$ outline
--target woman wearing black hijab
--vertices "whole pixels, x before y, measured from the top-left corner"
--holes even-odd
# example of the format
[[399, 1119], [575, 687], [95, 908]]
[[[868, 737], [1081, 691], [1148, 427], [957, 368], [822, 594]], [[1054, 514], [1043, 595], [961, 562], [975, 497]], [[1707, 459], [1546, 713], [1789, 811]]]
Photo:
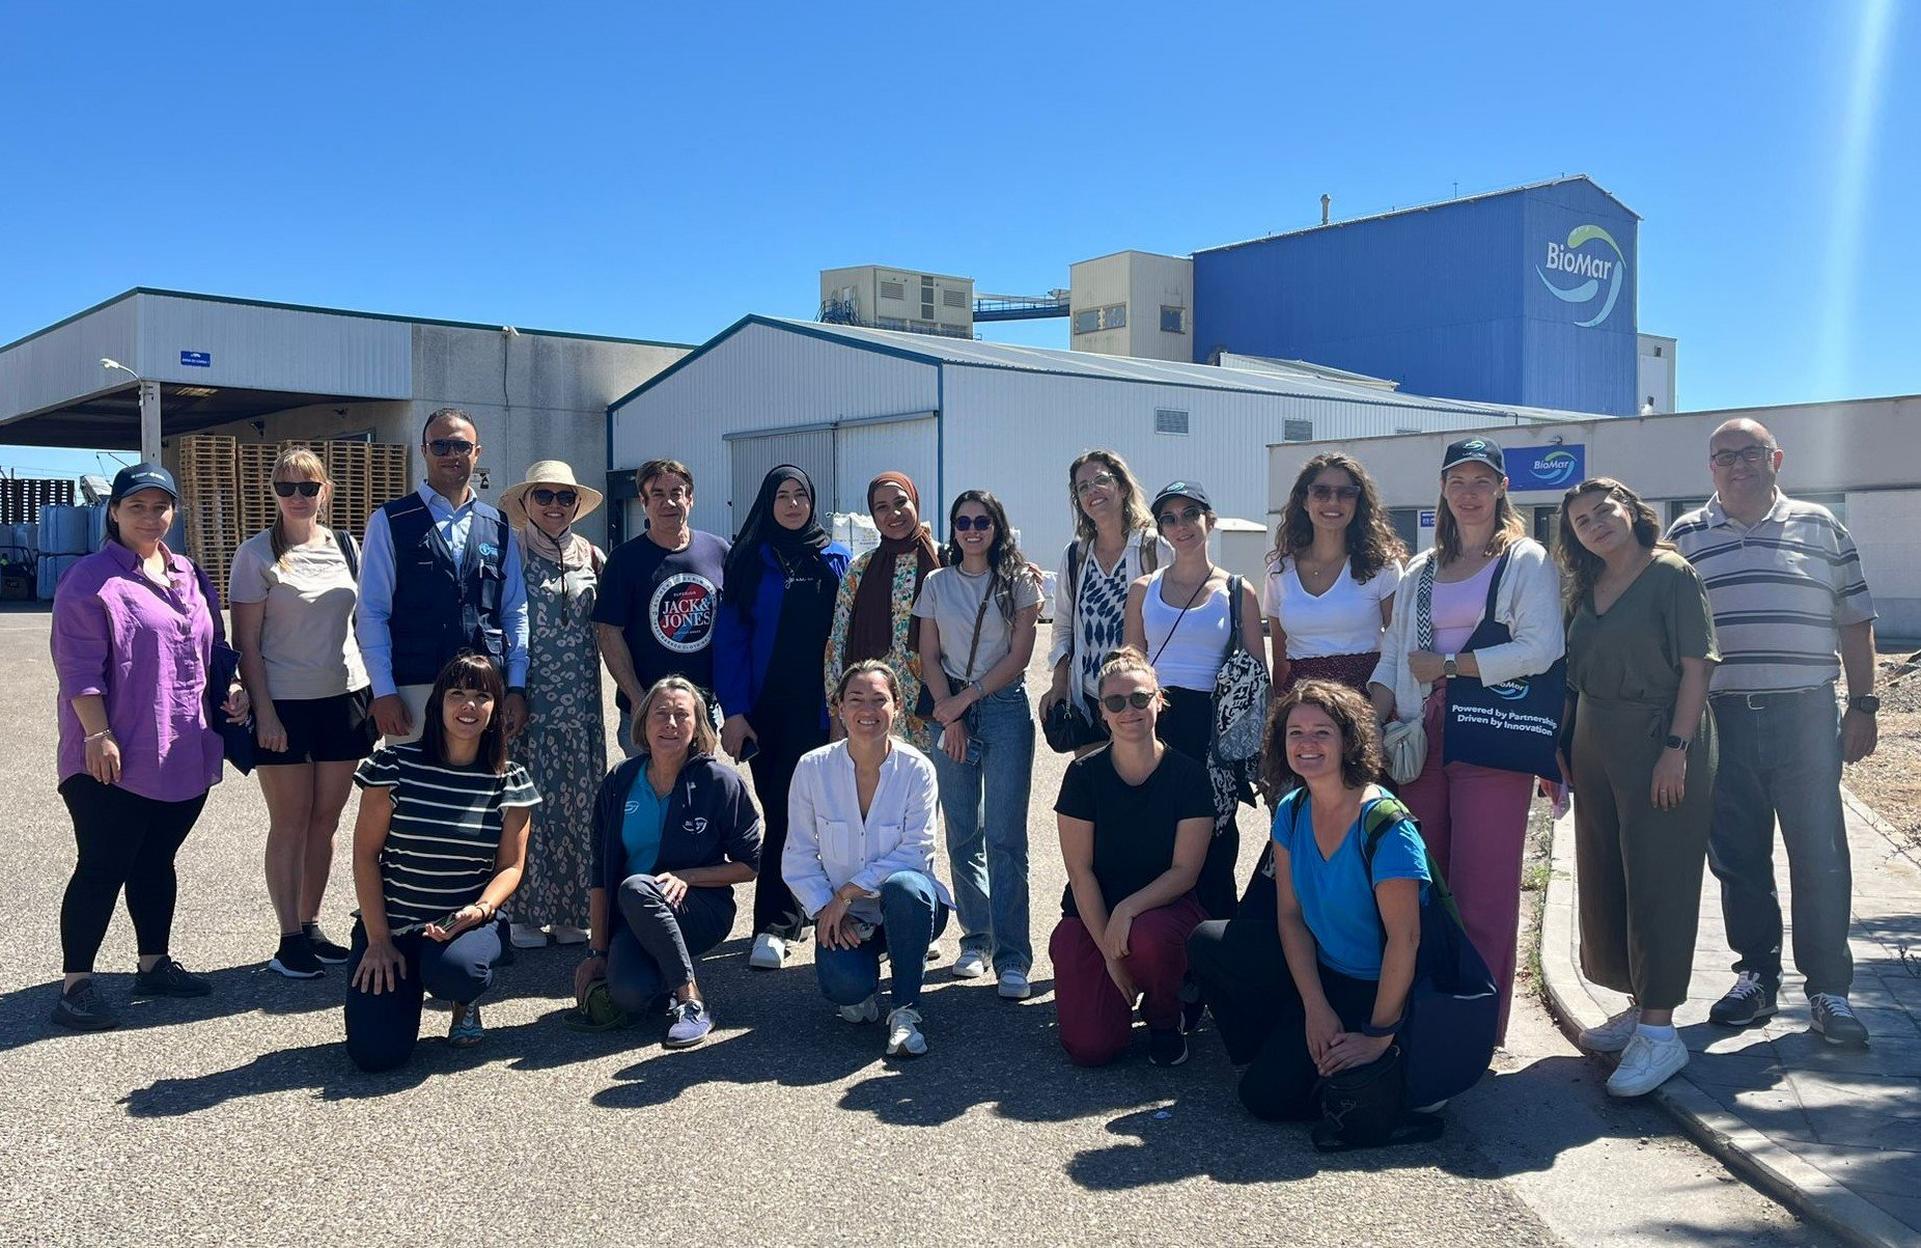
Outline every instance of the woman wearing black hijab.
[[[716, 691], [721, 704], [731, 711], [722, 728], [722, 747], [734, 758], [749, 762], [764, 821], [763, 854], [777, 864], [788, 833], [788, 791], [800, 756], [827, 743], [829, 723], [820, 673], [839, 588], [851, 556], [847, 548], [832, 540], [816, 516], [814, 485], [799, 467], [780, 464], [768, 473], [728, 555], [714, 637]], [[756, 969], [779, 969], [787, 956], [787, 942], [801, 935], [805, 918], [778, 870], [762, 871], [755, 884], [755, 937], [748, 963]]]

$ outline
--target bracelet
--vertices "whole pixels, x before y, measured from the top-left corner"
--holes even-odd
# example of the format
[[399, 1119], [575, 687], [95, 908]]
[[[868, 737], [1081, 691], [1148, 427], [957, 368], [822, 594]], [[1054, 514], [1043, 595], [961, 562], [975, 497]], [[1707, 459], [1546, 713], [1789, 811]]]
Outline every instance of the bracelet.
[[1388, 1026], [1376, 1026], [1371, 1021], [1360, 1029], [1360, 1035], [1371, 1038], [1386, 1038], [1395, 1036], [1404, 1020], [1404, 1016]]
[[113, 736], [113, 730], [108, 728], [84, 737], [84, 743], [89, 744], [97, 740], [105, 738], [109, 738]]

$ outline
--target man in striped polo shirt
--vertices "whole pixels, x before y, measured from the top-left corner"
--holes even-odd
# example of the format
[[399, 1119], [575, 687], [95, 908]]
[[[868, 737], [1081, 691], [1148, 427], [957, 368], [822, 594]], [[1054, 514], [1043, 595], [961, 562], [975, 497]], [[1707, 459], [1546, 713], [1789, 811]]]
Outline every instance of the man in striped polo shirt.
[[[1709, 595], [1722, 660], [1712, 673], [1711, 702], [1719, 732], [1719, 760], [1708, 862], [1721, 885], [1724, 918], [1738, 981], [1711, 1009], [1711, 1022], [1744, 1027], [1774, 1014], [1781, 972], [1782, 917], [1774, 880], [1774, 826], [1778, 816], [1789, 861], [1795, 966], [1805, 976], [1812, 1028], [1833, 1044], [1864, 1045], [1868, 1032], [1847, 1004], [1853, 970], [1848, 938], [1852, 874], [1839, 786], [1842, 765], [1868, 756], [1876, 747], [1873, 603], [1847, 529], [1823, 506], [1789, 499], [1775, 487], [1784, 453], [1765, 426], [1738, 418], [1720, 425], [1711, 436], [1709, 462], [1716, 493], [1706, 506], [1678, 519], [1668, 534], [1698, 571]], [[1844, 668], [1851, 702], [1838, 721], [1834, 684]]]

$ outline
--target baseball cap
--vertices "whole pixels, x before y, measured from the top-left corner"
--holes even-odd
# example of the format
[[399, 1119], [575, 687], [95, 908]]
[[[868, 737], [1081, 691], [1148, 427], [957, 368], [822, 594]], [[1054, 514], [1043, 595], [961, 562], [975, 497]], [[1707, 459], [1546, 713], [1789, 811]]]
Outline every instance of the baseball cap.
[[1205, 489], [1199, 482], [1190, 480], [1175, 480], [1165, 485], [1155, 494], [1149, 512], [1157, 515], [1163, 503], [1172, 498], [1186, 498], [1198, 503], [1206, 511], [1213, 511], [1213, 507]]
[[142, 462], [121, 469], [114, 477], [108, 502], [117, 502], [133, 493], [148, 489], [161, 489], [177, 500], [180, 494], [174, 477], [165, 467], [156, 463]]
[[1442, 473], [1464, 462], [1479, 462], [1505, 476], [1503, 452], [1499, 445], [1488, 439], [1480, 437], [1472, 437], [1453, 442], [1445, 449]]

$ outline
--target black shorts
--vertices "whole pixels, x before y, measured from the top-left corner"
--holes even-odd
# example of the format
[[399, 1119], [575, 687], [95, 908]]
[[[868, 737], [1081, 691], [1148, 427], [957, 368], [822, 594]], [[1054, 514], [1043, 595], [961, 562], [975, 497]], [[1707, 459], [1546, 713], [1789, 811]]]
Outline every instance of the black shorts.
[[321, 699], [274, 699], [273, 706], [287, 734], [287, 750], [277, 751], [257, 748], [256, 765], [294, 765], [310, 763], [359, 761], [372, 754], [379, 731], [370, 713], [371, 688], [353, 692]]

